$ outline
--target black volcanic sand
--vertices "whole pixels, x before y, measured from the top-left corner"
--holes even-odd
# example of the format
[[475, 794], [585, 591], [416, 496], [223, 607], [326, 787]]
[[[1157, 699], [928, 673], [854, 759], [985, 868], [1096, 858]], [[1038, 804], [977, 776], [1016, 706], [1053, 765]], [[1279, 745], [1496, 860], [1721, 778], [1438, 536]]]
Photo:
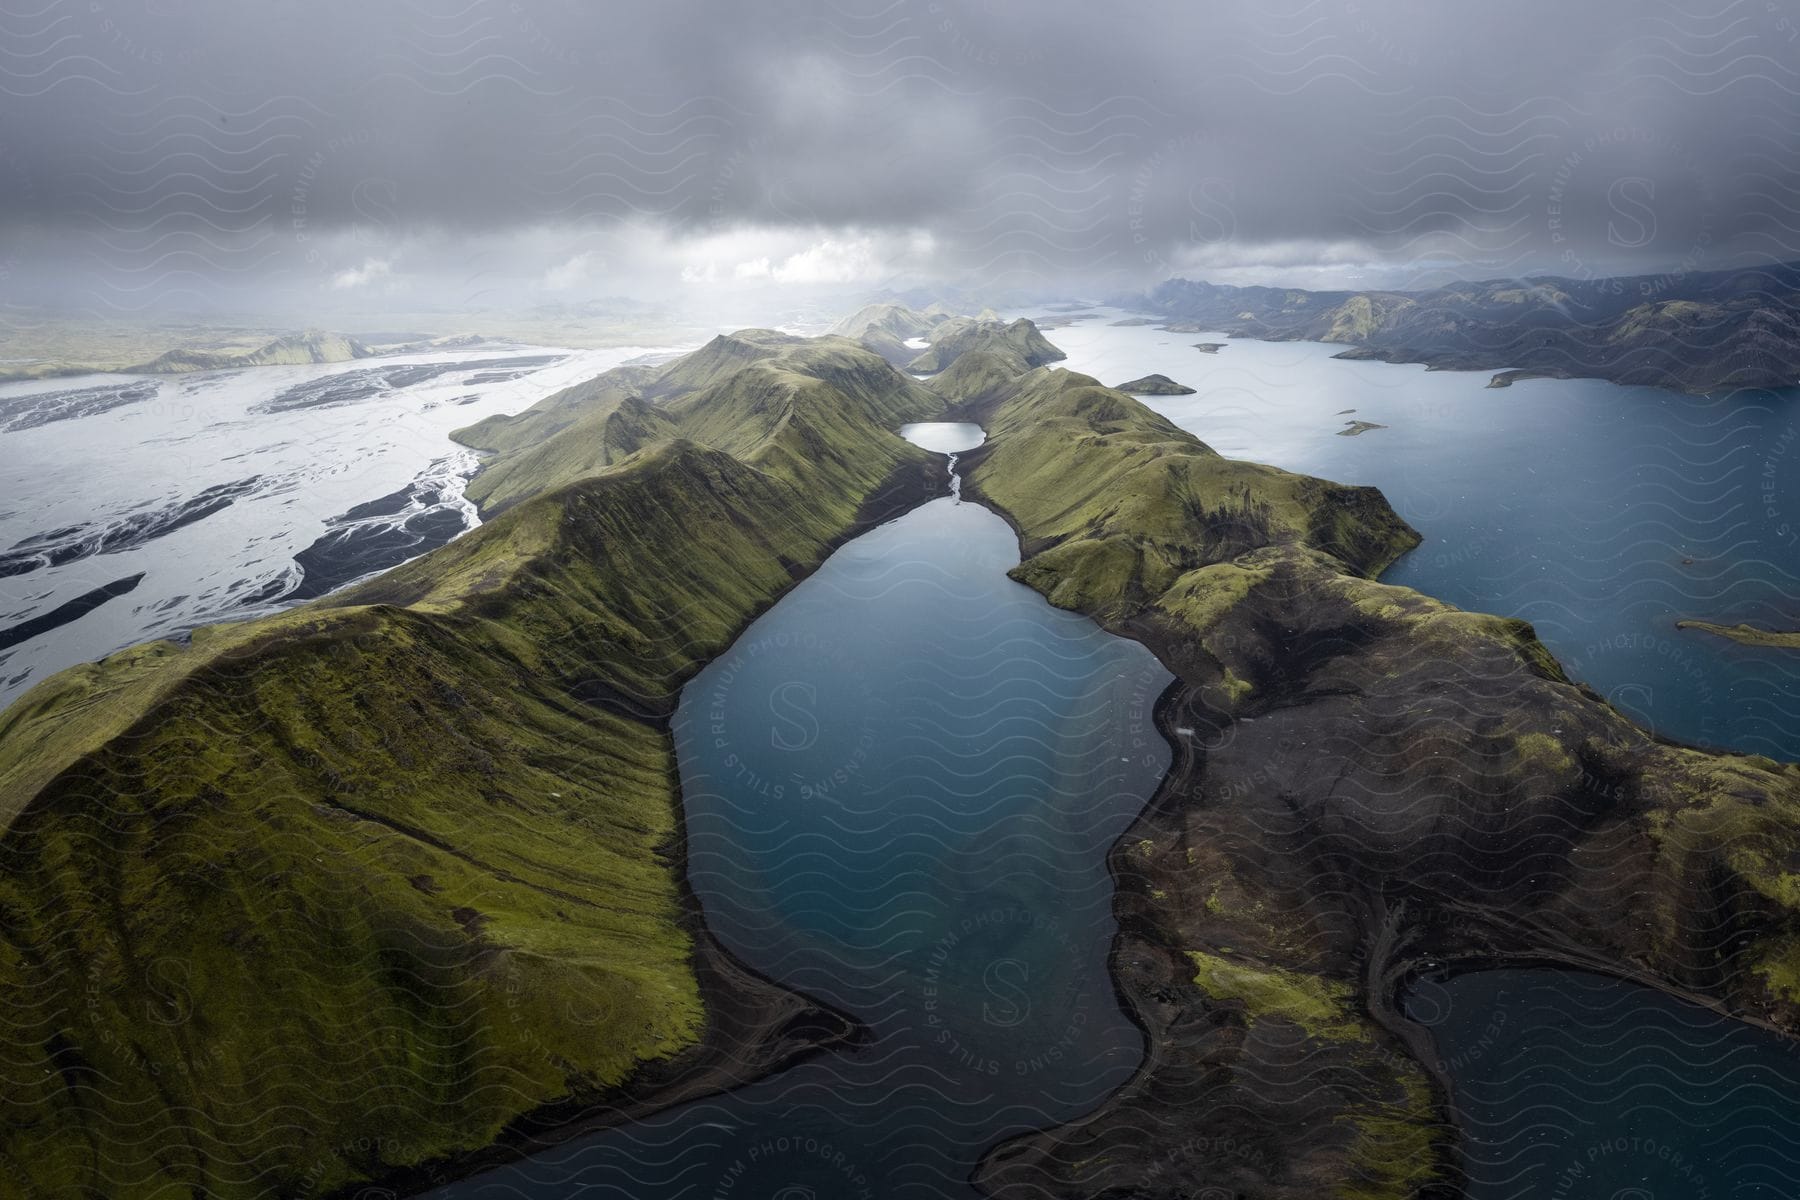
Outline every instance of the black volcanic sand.
[[157, 510], [132, 513], [105, 525], [83, 524], [32, 534], [0, 554], [0, 577], [20, 575], [96, 555], [116, 553], [136, 548], [230, 507], [237, 498], [253, 490], [262, 477], [256, 475], [242, 480], [211, 486], [192, 497]]
[[287, 579], [277, 579], [243, 600], [245, 605], [259, 605], [278, 600], [297, 602], [317, 598], [359, 578], [394, 567], [447, 543], [471, 527], [465, 509], [455, 502], [462, 478], [448, 479], [439, 471], [429, 470], [418, 479], [386, 495], [356, 505], [326, 522], [326, 532], [293, 557], [301, 572], [300, 582], [287, 591]]
[[75, 621], [111, 599], [134, 590], [145, 576], [141, 572], [91, 590], [31, 619], [0, 630], [0, 651]]
[[395, 364], [362, 368], [331, 374], [290, 387], [273, 398], [254, 407], [252, 412], [267, 413], [326, 407], [356, 402], [459, 372], [500, 372], [495, 378], [511, 379], [560, 361], [564, 355], [538, 355], [464, 361], [415, 364]]
[[0, 431], [15, 432], [57, 422], [99, 414], [154, 398], [160, 385], [154, 381], [130, 381], [76, 389], [67, 389], [0, 399]]
[[325, 534], [294, 557], [304, 574], [301, 583], [281, 598], [293, 601], [311, 600], [365, 575], [391, 568], [451, 541], [468, 527], [462, 511], [448, 507], [425, 510], [392, 524], [360, 524]]

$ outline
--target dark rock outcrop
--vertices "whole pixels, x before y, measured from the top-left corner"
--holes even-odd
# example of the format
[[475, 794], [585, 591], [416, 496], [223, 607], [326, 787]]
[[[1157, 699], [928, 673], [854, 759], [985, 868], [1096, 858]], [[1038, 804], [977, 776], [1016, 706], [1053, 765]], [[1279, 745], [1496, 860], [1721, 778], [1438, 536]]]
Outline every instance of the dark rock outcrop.
[[1412, 1197], [1454, 1195], [1458, 1165], [1440, 1072], [1426, 1032], [1397, 1011], [1398, 987], [1421, 964], [1550, 960], [1582, 965], [1702, 999], [1740, 1018], [1800, 1032], [1800, 908], [1785, 865], [1800, 859], [1800, 767], [1660, 743], [1566, 675], [1524, 622], [1464, 612], [1373, 578], [1417, 539], [1371, 489], [1345, 488], [1224, 459], [1128, 397], [1068, 371], [1030, 371], [980, 405], [990, 440], [974, 453], [965, 493], [1010, 515], [1026, 555], [1014, 577], [1151, 648], [1178, 679], [1156, 716], [1176, 755], [1158, 796], [1111, 852], [1121, 930], [1111, 955], [1116, 981], [1150, 1043], [1139, 1074], [1094, 1114], [996, 1148], [977, 1178], [994, 1196], [1179, 1198], [1200, 1195]]

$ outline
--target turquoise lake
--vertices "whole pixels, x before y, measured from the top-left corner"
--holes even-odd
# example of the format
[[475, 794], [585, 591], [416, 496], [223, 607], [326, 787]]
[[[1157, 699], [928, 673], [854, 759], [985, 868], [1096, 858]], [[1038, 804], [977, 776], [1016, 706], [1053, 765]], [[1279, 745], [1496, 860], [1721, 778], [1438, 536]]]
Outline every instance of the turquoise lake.
[[[444, 1189], [441, 1197], [750, 1198], [975, 1197], [967, 1178], [983, 1151], [1002, 1137], [1077, 1117], [1130, 1076], [1144, 1052], [1141, 1034], [1119, 1009], [1105, 961], [1115, 929], [1105, 851], [1148, 800], [1170, 759], [1151, 712], [1171, 678], [1142, 646], [1112, 636], [1005, 577], [1019, 557], [1013, 531], [988, 509], [945, 496], [847, 543], [685, 687], [675, 726], [686, 808], [690, 880], [720, 941], [764, 974], [857, 1016], [874, 1034], [867, 1046], [828, 1052], [745, 1089], [671, 1110]], [[968, 443], [969, 428], [908, 429], [914, 439], [943, 450]]]

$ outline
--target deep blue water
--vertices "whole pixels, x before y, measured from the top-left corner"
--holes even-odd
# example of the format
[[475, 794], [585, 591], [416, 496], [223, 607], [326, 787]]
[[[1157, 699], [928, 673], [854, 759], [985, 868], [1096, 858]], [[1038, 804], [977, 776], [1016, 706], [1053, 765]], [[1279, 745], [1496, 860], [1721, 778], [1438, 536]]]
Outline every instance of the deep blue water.
[[[1427, 540], [1383, 576], [1464, 608], [1526, 618], [1573, 676], [1591, 684], [1643, 725], [1679, 741], [1800, 759], [1800, 652], [1752, 648], [1674, 625], [1682, 617], [1800, 629], [1800, 391], [1744, 392], [1709, 399], [1593, 381], [1531, 381], [1488, 390], [1489, 375], [1336, 360], [1337, 346], [1233, 340], [1210, 356], [1192, 344], [1224, 337], [1109, 325], [1117, 313], [1049, 333], [1071, 356], [1065, 365], [1113, 384], [1157, 371], [1198, 390], [1193, 396], [1140, 398], [1223, 453], [1355, 484], [1375, 484]], [[1429, 1024], [1456, 1087], [1455, 1110], [1474, 1200], [1770, 1200], [1800, 1196], [1800, 1045], [1640, 986], [1570, 970], [1485, 970], [1422, 986], [1408, 999], [1408, 1014]], [[1338, 433], [1353, 419], [1386, 425], [1351, 437]]]
[[1455, 1097], [1471, 1200], [1789, 1200], [1800, 1193], [1800, 1045], [1641, 986], [1576, 971], [1496, 968], [1420, 983], [1404, 1001], [1408, 1015], [1429, 1025], [1440, 1054], [1456, 1079]]
[[1105, 960], [1115, 928], [1105, 851], [1147, 801], [1169, 760], [1150, 713], [1169, 677], [1148, 652], [1048, 603], [1004, 574], [1019, 559], [1013, 532], [988, 509], [944, 497], [848, 543], [685, 688], [676, 724], [693, 886], [720, 941], [768, 976], [855, 1014], [875, 1033], [869, 1046], [826, 1054], [732, 1094], [687, 1105], [443, 1190], [456, 1198], [532, 1196], [782, 1199], [975, 1196], [966, 1179], [983, 1150], [1005, 1136], [1077, 1117], [1128, 1077], [1142, 1057], [1142, 1037], [1119, 1010]]
[[[1225, 337], [1108, 325], [1119, 313], [1048, 332], [1070, 358], [1064, 365], [1114, 384], [1157, 371], [1198, 390], [1191, 396], [1141, 399], [1224, 454], [1356, 484], [1375, 484], [1427, 540], [1383, 577], [1468, 609], [1525, 618], [1570, 671], [1656, 733], [1692, 743], [1800, 760], [1800, 652], [1743, 646], [1674, 624], [1683, 617], [1800, 629], [1800, 390], [1697, 397], [1589, 380], [1523, 382], [1503, 390], [1486, 388], [1488, 372], [1429, 372], [1422, 367], [1336, 360], [1337, 346], [1232, 340], [1214, 355], [1193, 346]], [[1350, 438], [1337, 433], [1352, 419], [1387, 425]]]

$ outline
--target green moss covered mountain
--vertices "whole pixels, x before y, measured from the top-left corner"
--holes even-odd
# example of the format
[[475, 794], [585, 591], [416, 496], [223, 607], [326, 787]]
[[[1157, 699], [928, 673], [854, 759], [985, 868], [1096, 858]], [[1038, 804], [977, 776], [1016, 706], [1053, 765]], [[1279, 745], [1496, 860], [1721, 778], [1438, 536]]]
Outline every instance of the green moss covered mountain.
[[863, 521], [921, 499], [935, 467], [890, 429], [940, 410], [943, 402], [855, 344], [748, 334], [721, 340], [643, 382], [670, 400], [656, 408], [604, 381], [507, 426], [491, 422], [497, 516], [465, 538], [356, 589], [265, 621], [197, 630], [190, 644], [154, 643], [52, 677], [0, 716], [0, 1023], [0, 1193], [120, 1197], [308, 1195], [489, 1144], [514, 1120], [547, 1104], [604, 1099], [647, 1077], [682, 1082], [682, 1064], [759, 1063], [755, 1013], [792, 999], [754, 978], [703, 990], [708, 948], [681, 890], [676, 768], [666, 722], [682, 682]]
[[1155, 799], [1112, 853], [1121, 926], [1114, 977], [1150, 1040], [1139, 1074], [1093, 1115], [996, 1149], [979, 1178], [997, 1196], [1393, 1198], [1451, 1194], [1456, 1160], [1428, 1040], [1394, 1008], [1397, 983], [1420, 961], [1551, 958], [1632, 976], [1792, 1032], [1800, 1020], [1800, 770], [1763, 759], [1707, 754], [1655, 741], [1565, 675], [1524, 623], [1459, 611], [1376, 578], [1419, 539], [1376, 493], [1225, 458], [1121, 392], [1048, 364], [1062, 357], [1032, 325], [882, 306], [820, 340], [741, 330], [665, 366], [628, 366], [457, 434], [487, 457], [470, 490], [489, 519], [477, 531], [379, 578], [282, 615], [133, 649], [45, 680], [0, 717], [0, 1195], [100, 1197], [312, 1197], [405, 1168], [418, 1180], [538, 1121], [608, 1106], [639, 1111], [753, 1076], [801, 1047], [784, 1030], [829, 1016], [730, 963], [699, 926], [684, 890], [676, 768], [667, 722], [683, 682], [847, 536], [937, 490], [942, 465], [893, 433], [902, 422], [948, 416], [982, 421], [990, 440], [965, 458], [968, 493], [1007, 515], [1022, 540], [1017, 580], [1151, 648], [1179, 680], [1157, 712], [1175, 761]]

